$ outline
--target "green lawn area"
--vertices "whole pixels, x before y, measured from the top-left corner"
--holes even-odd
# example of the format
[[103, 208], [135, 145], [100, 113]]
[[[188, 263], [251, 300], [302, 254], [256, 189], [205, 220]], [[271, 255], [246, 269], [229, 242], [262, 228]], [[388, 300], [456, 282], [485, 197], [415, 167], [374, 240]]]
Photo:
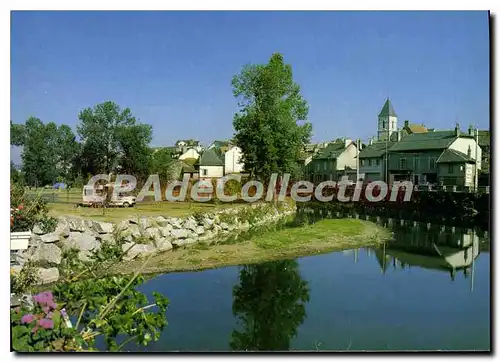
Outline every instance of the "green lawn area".
[[162, 201], [160, 202], [148, 201], [146, 197], [144, 202], [138, 203], [133, 207], [127, 208], [108, 208], [103, 210], [102, 208], [76, 207], [76, 205], [82, 202], [82, 193], [81, 189], [65, 190], [40, 189], [27, 191], [30, 198], [39, 195], [46, 200], [50, 215], [56, 217], [70, 215], [104, 221], [118, 222], [124, 219], [145, 216], [183, 217], [191, 214], [195, 212], [211, 212], [212, 210], [243, 205], [244, 204], [219, 203], [219, 204], [195, 202], [172, 202]]
[[177, 217], [181, 217], [189, 215], [195, 212], [202, 212], [207, 213], [216, 209], [239, 206], [243, 204], [231, 204], [227, 203], [215, 204], [188, 202], [170, 202], [164, 201], [153, 203], [137, 203], [134, 207], [126, 208], [103, 208], [75, 207], [75, 204], [57, 203], [48, 203], [49, 214], [55, 217], [61, 216], [70, 215], [104, 221], [108, 221], [117, 222], [129, 218], [135, 218], [145, 216], [149, 217], [154, 216]]
[[[235, 242], [215, 244], [198, 243], [190, 247], [182, 248], [156, 255], [149, 261], [143, 272], [148, 273], [159, 273], [208, 269], [226, 266], [259, 263], [272, 260], [288, 259], [334, 251], [380, 245], [391, 236], [389, 231], [371, 222], [354, 219], [326, 219], [307, 226], [297, 227], [262, 233]], [[117, 272], [127, 274], [139, 269], [143, 266], [143, 260], [133, 260], [117, 267]]]

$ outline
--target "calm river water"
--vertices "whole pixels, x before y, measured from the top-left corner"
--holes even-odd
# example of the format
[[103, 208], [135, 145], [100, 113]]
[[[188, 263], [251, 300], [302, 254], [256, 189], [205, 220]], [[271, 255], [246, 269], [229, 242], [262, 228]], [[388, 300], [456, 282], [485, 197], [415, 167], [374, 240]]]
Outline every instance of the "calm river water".
[[[490, 350], [490, 266], [489, 243], [483, 233], [419, 224], [403, 225], [392, 226], [395, 240], [384, 247], [344, 251], [289, 260], [197, 272], [167, 274], [156, 277], [139, 288], [149, 294], [155, 291], [163, 292], [171, 301], [167, 312], [168, 324], [159, 341], [148, 346], [146, 351], [223, 351], [258, 350]], [[129, 346], [126, 350], [143, 350], [137, 346]]]

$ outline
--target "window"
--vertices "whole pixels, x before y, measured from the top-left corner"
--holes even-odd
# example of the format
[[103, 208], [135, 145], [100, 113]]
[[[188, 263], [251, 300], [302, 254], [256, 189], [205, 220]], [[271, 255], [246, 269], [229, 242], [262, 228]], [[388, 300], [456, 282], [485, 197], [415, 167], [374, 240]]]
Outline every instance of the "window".
[[382, 121], [382, 129], [385, 129], [386, 128], [386, 124], [385, 121]]
[[414, 159], [414, 170], [417, 170], [419, 165], [419, 159], [420, 158], [416, 157]]
[[365, 166], [365, 161], [363, 158], [361, 161], [361, 166]]
[[462, 164], [460, 167], [460, 171], [463, 171], [464, 170], [464, 166]]
[[368, 166], [371, 166], [372, 162], [372, 160], [370, 159], [368, 159]]
[[430, 169], [434, 169], [435, 167], [435, 160], [434, 158], [430, 158], [429, 161], [429, 167]]
[[202, 169], [202, 176], [207, 176], [208, 172], [207, 173], [207, 169]]
[[377, 167], [378, 166], [380, 165], [380, 159], [376, 159], [375, 162]]
[[323, 166], [324, 164], [324, 168], [323, 168], [325, 172], [327, 170], [327, 166], [328, 162], [324, 162]]
[[318, 162], [316, 165], [316, 171], [320, 171], [320, 165]]
[[453, 164], [449, 164], [448, 167], [448, 173], [453, 173]]
[[406, 158], [401, 158], [400, 161], [400, 169], [406, 169], [406, 164], [407, 166], [406, 161], [407, 161]]

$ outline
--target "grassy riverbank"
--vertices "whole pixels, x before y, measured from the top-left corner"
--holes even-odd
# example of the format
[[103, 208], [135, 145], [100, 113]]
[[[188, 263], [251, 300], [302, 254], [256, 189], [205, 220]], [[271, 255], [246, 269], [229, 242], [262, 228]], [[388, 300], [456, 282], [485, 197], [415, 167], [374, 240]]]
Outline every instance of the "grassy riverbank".
[[[390, 235], [389, 231], [373, 223], [362, 220], [352, 219], [326, 219], [310, 225], [283, 229], [252, 236], [246, 240], [210, 245], [203, 243], [196, 244], [189, 248], [179, 249], [154, 256], [143, 271], [147, 273], [152, 273], [197, 270], [215, 268], [225, 266], [258, 263], [271, 260], [284, 259], [324, 253], [337, 250], [341, 250], [382, 244]], [[128, 273], [141, 267], [144, 261], [136, 260], [120, 265], [119, 272]]]

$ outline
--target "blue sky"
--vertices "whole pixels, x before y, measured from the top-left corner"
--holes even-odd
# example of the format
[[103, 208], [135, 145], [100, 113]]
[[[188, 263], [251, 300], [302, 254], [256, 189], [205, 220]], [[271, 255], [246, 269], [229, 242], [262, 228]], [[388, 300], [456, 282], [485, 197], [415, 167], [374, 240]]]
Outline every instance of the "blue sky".
[[440, 129], [451, 128], [457, 120], [465, 130], [470, 122], [487, 129], [489, 122], [489, 30], [488, 12], [13, 12], [11, 30], [11, 119], [17, 123], [24, 122], [29, 116], [70, 125], [76, 130], [79, 110], [112, 99], [122, 107], [128, 107], [141, 122], [152, 124], [154, 132], [153, 146], [170, 145], [178, 139], [195, 138], [206, 144], [213, 140], [232, 136], [232, 117], [237, 110], [237, 101], [232, 97], [231, 79], [245, 63], [265, 63], [273, 52], [281, 52], [293, 68], [294, 76], [310, 106], [309, 118], [313, 125], [313, 141], [330, 140], [341, 136], [366, 139], [376, 134], [377, 116], [387, 96], [391, 98], [401, 127], [405, 119]]

